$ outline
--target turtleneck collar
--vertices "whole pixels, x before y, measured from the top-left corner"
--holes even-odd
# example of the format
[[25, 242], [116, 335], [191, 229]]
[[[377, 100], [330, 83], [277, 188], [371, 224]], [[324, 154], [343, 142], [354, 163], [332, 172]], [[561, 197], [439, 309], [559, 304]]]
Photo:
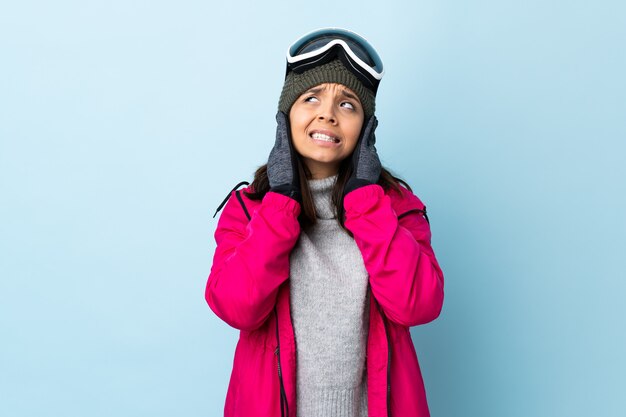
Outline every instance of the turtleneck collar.
[[314, 202], [318, 218], [323, 219], [332, 219], [336, 218], [333, 207], [331, 194], [338, 177], [338, 173], [329, 177], [318, 179], [313, 179], [307, 180]]

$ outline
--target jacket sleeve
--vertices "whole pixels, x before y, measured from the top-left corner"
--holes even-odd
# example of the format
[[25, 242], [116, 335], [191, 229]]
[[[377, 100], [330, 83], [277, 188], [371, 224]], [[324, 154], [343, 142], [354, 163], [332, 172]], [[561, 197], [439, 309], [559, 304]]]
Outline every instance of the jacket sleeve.
[[250, 215], [249, 221], [233, 192], [221, 215], [215, 232], [216, 248], [210, 273], [205, 290], [205, 299], [215, 314], [232, 327], [242, 330], [251, 331], [261, 326], [270, 314], [276, 302], [279, 286], [289, 277], [289, 255], [299, 236], [300, 226], [297, 220], [300, 210], [299, 203], [284, 195], [272, 192], [267, 193], [258, 207]]
[[416, 196], [403, 187], [403, 212], [408, 213], [399, 219], [391, 204], [391, 200], [380, 185], [372, 184], [357, 189], [347, 194], [344, 199], [346, 214], [345, 227], [353, 233], [355, 241], [363, 256], [365, 267], [369, 274], [370, 285], [374, 296], [389, 319], [397, 323], [408, 327], [427, 323], [437, 318], [442, 310], [444, 278], [431, 246], [431, 234], [428, 222], [419, 211], [425, 208]]

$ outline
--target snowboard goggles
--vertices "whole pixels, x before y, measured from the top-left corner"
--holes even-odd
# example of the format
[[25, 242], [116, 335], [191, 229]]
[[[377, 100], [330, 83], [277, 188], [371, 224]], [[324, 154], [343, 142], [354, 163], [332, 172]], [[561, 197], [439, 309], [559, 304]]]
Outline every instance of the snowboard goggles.
[[287, 68], [286, 75], [291, 71], [299, 73], [339, 58], [346, 67], [359, 78], [361, 82], [375, 93], [384, 73], [383, 64], [377, 52], [366, 39], [352, 31], [339, 28], [321, 28], [305, 35], [292, 44], [287, 50]]

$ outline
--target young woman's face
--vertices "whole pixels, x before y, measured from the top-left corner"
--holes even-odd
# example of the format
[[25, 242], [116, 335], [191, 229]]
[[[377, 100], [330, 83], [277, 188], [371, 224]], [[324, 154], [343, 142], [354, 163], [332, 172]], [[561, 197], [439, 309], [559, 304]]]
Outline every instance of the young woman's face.
[[325, 178], [338, 172], [340, 162], [351, 154], [355, 148], [364, 120], [364, 113], [362, 105], [354, 92], [341, 84], [333, 83], [323, 83], [308, 90], [297, 99], [292, 106], [289, 115], [294, 148], [301, 155], [304, 162], [311, 172], [314, 179]]

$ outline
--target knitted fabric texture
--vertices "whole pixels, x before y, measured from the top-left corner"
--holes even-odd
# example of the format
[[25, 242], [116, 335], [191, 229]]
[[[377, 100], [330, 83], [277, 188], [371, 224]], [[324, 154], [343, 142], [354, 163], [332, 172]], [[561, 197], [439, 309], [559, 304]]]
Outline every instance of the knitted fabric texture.
[[347, 69], [338, 58], [325, 64], [315, 67], [300, 74], [291, 71], [287, 76], [280, 96], [278, 109], [288, 115], [293, 104], [299, 96], [314, 86], [324, 83], [339, 83], [351, 89], [358, 97], [363, 107], [366, 119], [375, 113], [375, 94], [361, 83], [356, 76]]
[[297, 353], [296, 376], [297, 417], [367, 417], [367, 393], [366, 352], [369, 324], [369, 280], [360, 251], [355, 242], [340, 226], [335, 216], [331, 201], [331, 191], [337, 179], [336, 175], [327, 178], [308, 180], [317, 213], [317, 223], [308, 231], [302, 231], [290, 257], [290, 299]]

